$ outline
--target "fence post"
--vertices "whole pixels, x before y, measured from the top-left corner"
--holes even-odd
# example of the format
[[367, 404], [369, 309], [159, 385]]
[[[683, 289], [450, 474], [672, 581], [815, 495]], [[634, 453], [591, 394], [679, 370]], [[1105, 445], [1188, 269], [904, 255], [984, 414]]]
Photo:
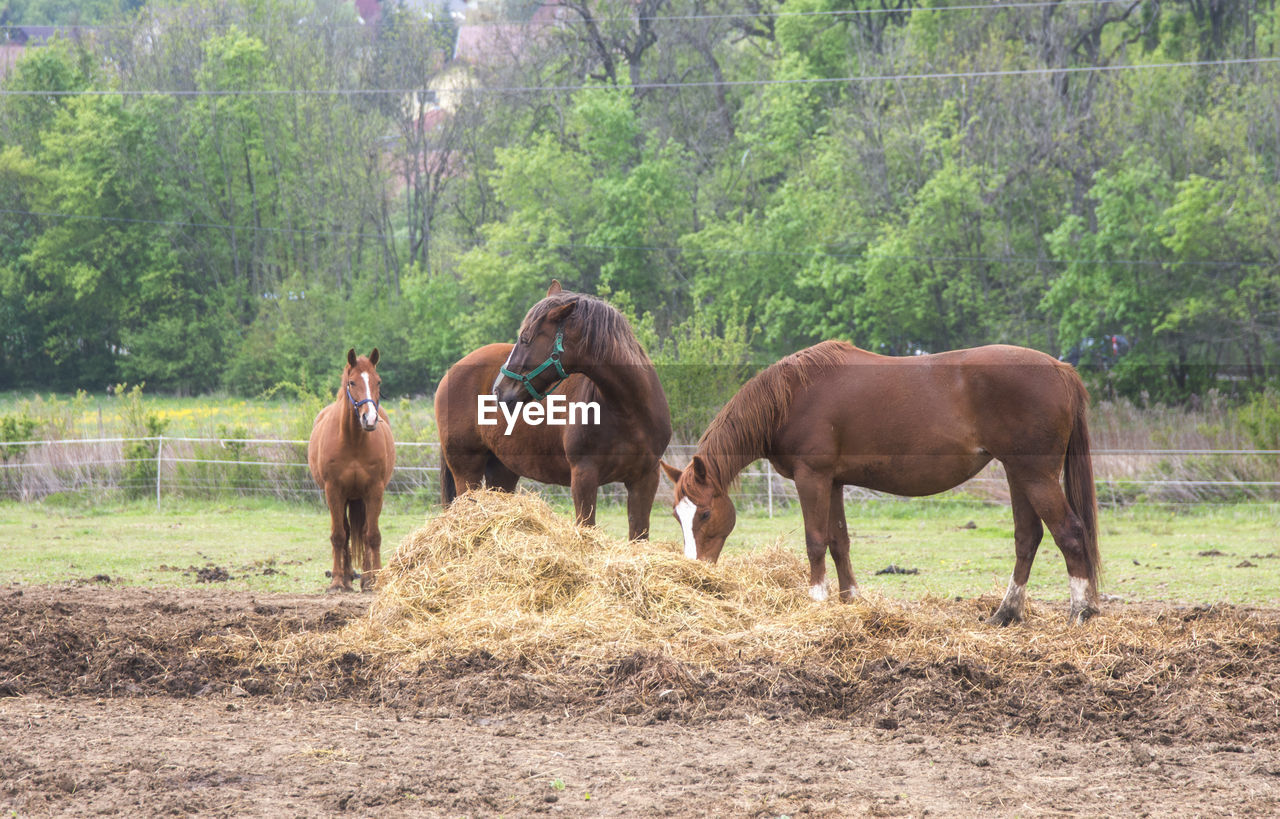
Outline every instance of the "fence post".
[[768, 499], [768, 515], [771, 520], [773, 516], [773, 475], [770, 461], [765, 460], [766, 470], [766, 475]]
[[158, 447], [157, 445], [156, 468], [157, 472], [156, 481], [156, 500], [157, 512], [160, 512], [161, 500], [161, 480], [162, 462], [163, 436], [157, 436]]

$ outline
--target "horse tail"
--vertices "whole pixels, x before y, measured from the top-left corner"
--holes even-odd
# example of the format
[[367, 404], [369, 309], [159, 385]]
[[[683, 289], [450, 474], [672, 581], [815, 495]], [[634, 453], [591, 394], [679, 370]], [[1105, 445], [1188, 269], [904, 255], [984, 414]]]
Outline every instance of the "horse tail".
[[1098, 545], [1097, 502], [1092, 461], [1090, 451], [1091, 446], [1087, 418], [1089, 395], [1087, 389], [1077, 373], [1070, 371], [1073, 390], [1073, 424], [1067, 446], [1064, 468], [1064, 482], [1069, 506], [1083, 524], [1085, 554], [1090, 582], [1096, 588], [1101, 566], [1101, 559]]
[[364, 501], [360, 499], [354, 499], [347, 502], [347, 513], [352, 565], [359, 559], [362, 572], [366, 571], [364, 543], [364, 533], [366, 522], [366, 510]]
[[441, 483], [441, 499], [443, 507], [448, 507], [458, 495], [455, 479], [446, 461], [442, 454], [440, 467]]

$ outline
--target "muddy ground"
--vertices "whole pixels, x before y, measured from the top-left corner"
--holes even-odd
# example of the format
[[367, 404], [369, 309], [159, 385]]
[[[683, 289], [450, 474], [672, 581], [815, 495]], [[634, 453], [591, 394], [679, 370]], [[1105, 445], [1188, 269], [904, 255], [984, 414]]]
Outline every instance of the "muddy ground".
[[[558, 684], [554, 670], [507, 667], [489, 657], [470, 657], [392, 687], [361, 674], [359, 658], [336, 662], [329, 673], [285, 681], [210, 649], [223, 637], [334, 629], [365, 612], [368, 596], [286, 596], [169, 589], [151, 590], [87, 583], [76, 587], [0, 587], [0, 810], [7, 815], [428, 815], [840, 815], [1218, 815], [1263, 816], [1280, 814], [1280, 645], [1255, 647], [1253, 660], [1232, 672], [1250, 694], [1247, 719], [1232, 719], [1233, 704], [1197, 687], [1197, 667], [1188, 664], [1185, 677], [1119, 710], [1105, 707], [1087, 682], [1029, 716], [1023, 699], [1001, 697], [999, 681], [974, 681], [974, 697], [955, 699], [955, 680], [927, 669], [888, 666], [870, 674], [861, 689], [822, 696], [824, 683], [796, 669], [740, 669], [699, 687], [622, 686], [588, 691], [571, 675]], [[1160, 696], [1210, 703], [1217, 716], [1192, 720]], [[641, 680], [663, 680], [644, 657], [621, 663], [619, 674]]]

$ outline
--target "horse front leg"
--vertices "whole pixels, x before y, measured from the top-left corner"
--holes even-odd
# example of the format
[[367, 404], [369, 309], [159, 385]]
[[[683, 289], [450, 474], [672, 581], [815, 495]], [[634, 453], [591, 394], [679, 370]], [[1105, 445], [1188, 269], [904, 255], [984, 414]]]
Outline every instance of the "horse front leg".
[[371, 493], [364, 501], [365, 512], [361, 575], [361, 591], [371, 591], [376, 588], [377, 581], [381, 568], [380, 548], [381, 544], [381, 536], [379, 524], [380, 513], [383, 505], [383, 492]]
[[330, 539], [332, 551], [332, 560], [331, 581], [327, 592], [353, 591], [352, 582], [352, 564], [349, 546], [349, 532], [346, 517], [346, 498], [335, 488], [329, 485], [324, 489], [331, 519], [331, 532]]
[[576, 524], [594, 526], [597, 496], [599, 485], [598, 474], [595, 466], [580, 463], [571, 465], [571, 477], [570, 487], [575, 509]]
[[825, 560], [830, 540], [829, 528], [832, 480], [807, 468], [796, 468], [794, 479], [801, 506], [805, 532], [806, 550], [810, 565], [809, 594], [816, 601], [825, 601], [828, 595], [825, 579]]
[[656, 467], [631, 483], [626, 484], [627, 492], [627, 509], [630, 540], [647, 540], [649, 536], [649, 528], [652, 506], [659, 483], [659, 473]]

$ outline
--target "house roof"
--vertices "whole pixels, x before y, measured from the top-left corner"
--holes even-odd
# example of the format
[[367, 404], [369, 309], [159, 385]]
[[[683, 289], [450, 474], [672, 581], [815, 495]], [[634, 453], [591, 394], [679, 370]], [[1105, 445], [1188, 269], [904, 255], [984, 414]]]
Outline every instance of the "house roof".
[[45, 45], [47, 41], [61, 31], [66, 31], [73, 34], [78, 32], [77, 28], [53, 26], [25, 26], [4, 26], [0, 31], [0, 44], [11, 44], [37, 46]]
[[0, 77], [4, 76], [17, 62], [26, 49], [44, 46], [56, 37], [69, 38], [76, 41], [90, 37], [95, 29], [89, 26], [59, 25], [0, 25]]
[[4, 76], [16, 63], [27, 47], [37, 47], [45, 45], [52, 37], [64, 30], [75, 36], [79, 29], [50, 26], [0, 26], [0, 77]]

